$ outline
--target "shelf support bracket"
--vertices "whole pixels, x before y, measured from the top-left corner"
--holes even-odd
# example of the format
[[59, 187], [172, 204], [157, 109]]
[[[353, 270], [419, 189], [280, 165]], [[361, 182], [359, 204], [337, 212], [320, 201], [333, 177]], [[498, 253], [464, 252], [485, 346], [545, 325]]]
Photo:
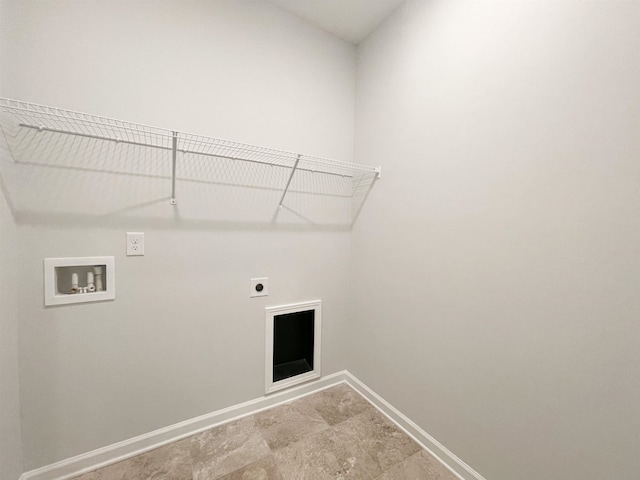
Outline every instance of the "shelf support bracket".
[[300, 160], [301, 156], [302, 155], [298, 154], [294, 165], [291, 172], [284, 190], [280, 199], [279, 206], [278, 205], [279, 210], [283, 210], [283, 202], [290, 185]]
[[171, 199], [170, 201], [171, 205], [176, 205], [175, 189], [176, 185], [176, 172], [177, 152], [177, 148], [178, 132], [173, 131], [172, 140], [172, 164], [171, 187]]

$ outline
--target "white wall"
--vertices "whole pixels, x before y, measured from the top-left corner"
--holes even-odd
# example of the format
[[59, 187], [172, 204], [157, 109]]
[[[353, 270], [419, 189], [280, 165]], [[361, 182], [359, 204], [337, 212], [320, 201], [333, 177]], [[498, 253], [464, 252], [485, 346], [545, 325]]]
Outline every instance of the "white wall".
[[[354, 231], [354, 244], [341, 228], [244, 222], [192, 210], [193, 201], [207, 198], [209, 188], [180, 185], [178, 209], [167, 205], [165, 188], [148, 179], [21, 165], [22, 179], [6, 164], [7, 191], [16, 199], [17, 248], [3, 248], [15, 225], [2, 214], [2, 285], [11, 285], [18, 264], [18, 299], [2, 296], [3, 358], [2, 398], [14, 402], [5, 417], [17, 433], [15, 332], [4, 338], [4, 326], [16, 328], [11, 301], [18, 300], [25, 470], [262, 395], [263, 306], [321, 297], [324, 301], [323, 373], [348, 368], [490, 480], [547, 478], [632, 479], [638, 470], [640, 384], [632, 366], [639, 363], [639, 131], [638, 2], [410, 2], [359, 48], [355, 160], [384, 167], [384, 179], [376, 185]], [[355, 49], [260, 1], [173, 2], [79, 1], [20, 2], [3, 0], [0, 51], [0, 95], [347, 161], [352, 160], [355, 74]], [[42, 302], [42, 260], [45, 256], [116, 255], [117, 299], [113, 302], [44, 309]], [[77, 214], [61, 203], [69, 182], [92, 186], [104, 197], [99, 215]], [[124, 231], [146, 232], [146, 257], [124, 257]], [[248, 300], [248, 277], [270, 276], [269, 299]], [[351, 279], [356, 291], [352, 305], [347, 267], [353, 257]]]
[[[8, 201], [5, 179], [0, 173], [0, 477], [9, 480], [17, 480], [23, 471], [22, 441], [20, 407], [18, 334], [18, 319], [17, 274], [18, 268], [17, 245], [17, 229], [12, 206]], [[5, 42], [6, 21], [0, 9], [0, 45]], [[4, 162], [9, 155], [4, 143], [0, 143], [0, 161]], [[0, 73], [4, 68], [0, 62]]]
[[[20, 421], [20, 403], [18, 369], [18, 328], [17, 293], [16, 280], [17, 276], [16, 235], [16, 225], [4, 193], [3, 182], [0, 177], [0, 477], [9, 480], [16, 480], [22, 472], [22, 443]], [[5, 151], [0, 151], [0, 155], [4, 155]]]
[[383, 179], [375, 188], [353, 234], [353, 280], [355, 299], [351, 338], [357, 337], [347, 363], [348, 369], [490, 480], [637, 478], [640, 467], [640, 294], [640, 28], [640, 2], [564, 2], [414, 1], [407, 4], [359, 47], [356, 113], [356, 161], [383, 165]]
[[[169, 206], [165, 181], [159, 195], [153, 178], [144, 177], [149, 159], [140, 159], [140, 176], [112, 175], [80, 170], [77, 166], [5, 165], [9, 173], [22, 172], [9, 187], [17, 202], [19, 276], [20, 350], [25, 469], [31, 469], [262, 395], [264, 383], [264, 306], [321, 298], [323, 302], [323, 374], [344, 369], [343, 328], [347, 318], [350, 235], [346, 228], [265, 221], [240, 222], [219, 216], [218, 204], [231, 199], [216, 196], [215, 185], [180, 184], [177, 207]], [[10, 41], [1, 46], [3, 96], [186, 131], [343, 160], [352, 161], [355, 73], [355, 48], [262, 1], [92, 1], [4, 2]], [[116, 299], [112, 302], [48, 308], [43, 307], [42, 261], [45, 257], [116, 255]], [[124, 257], [125, 231], [145, 231], [146, 256]], [[257, 276], [270, 277], [270, 296], [249, 300], [249, 278]], [[78, 186], [78, 213], [60, 202]], [[217, 213], [208, 216], [206, 206], [193, 215], [194, 195]], [[93, 216], [83, 212], [87, 204], [100, 206]], [[102, 151], [101, 161], [113, 161]]]

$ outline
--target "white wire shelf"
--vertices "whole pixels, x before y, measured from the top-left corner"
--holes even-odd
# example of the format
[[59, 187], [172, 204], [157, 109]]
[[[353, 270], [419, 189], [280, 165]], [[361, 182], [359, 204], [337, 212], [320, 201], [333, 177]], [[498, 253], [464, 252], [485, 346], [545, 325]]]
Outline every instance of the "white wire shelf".
[[[278, 150], [215, 138], [191, 134], [53, 107], [0, 97], [1, 127], [13, 156], [25, 150], [22, 144], [29, 143], [29, 161], [34, 162], [35, 150], [40, 157], [51, 153], [49, 149], [41, 145], [47, 142], [57, 143], [59, 157], [71, 156], [80, 143], [64, 140], [69, 137], [137, 148], [135, 152], [150, 149], [161, 153], [154, 158], [161, 159], [165, 166], [159, 169], [156, 175], [170, 179], [170, 203], [177, 204], [176, 180], [196, 182], [221, 182], [229, 185], [280, 190], [277, 208], [287, 208], [288, 195], [310, 193], [331, 195], [352, 198], [352, 220], [356, 218], [369, 192], [380, 175], [380, 168]], [[114, 158], [116, 153], [112, 151], [113, 155], [98, 167], [113, 172], [113, 165], [123, 165], [121, 160]], [[135, 168], [135, 155], [129, 154], [123, 169], [131, 173]], [[264, 167], [277, 168], [278, 174], [265, 175]], [[242, 175], [238, 174], [239, 169], [233, 166], [237, 161], [242, 163]], [[324, 182], [315, 181], [316, 175], [324, 176]], [[257, 169], [253, 174], [251, 168]]]

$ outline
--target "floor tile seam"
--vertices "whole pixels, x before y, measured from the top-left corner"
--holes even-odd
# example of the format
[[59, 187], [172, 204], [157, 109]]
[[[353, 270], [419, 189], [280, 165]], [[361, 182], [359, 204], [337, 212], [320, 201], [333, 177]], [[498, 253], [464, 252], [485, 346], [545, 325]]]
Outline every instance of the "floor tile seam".
[[255, 464], [259, 463], [268, 458], [271, 457], [276, 468], [278, 474], [282, 477], [282, 473], [281, 473], [279, 465], [276, 458], [273, 454], [273, 452], [269, 452], [268, 454], [263, 456], [258, 459], [243, 466], [233, 471], [218, 477], [217, 477], [212, 480], [219, 480], [232, 475], [235, 473], [247, 468]]
[[[190, 448], [187, 449], [187, 450], [189, 461], [191, 476], [190, 475], [191, 480], [195, 480], [194, 464], [193, 459]], [[178, 442], [173, 442], [176, 443]]]
[[[224, 477], [244, 468], [245, 468], [258, 460], [254, 460], [244, 464], [232, 471], [219, 475], [214, 476], [211, 480], [218, 480], [224, 478]], [[254, 425], [263, 443], [263, 445], [269, 453], [259, 458], [264, 458], [272, 453], [268, 443], [254, 421]], [[195, 467], [196, 459], [190, 447], [189, 450], [189, 457], [191, 461], [192, 473], [192, 480], [195, 480]], [[220, 427], [218, 426], [191, 436], [179, 441], [190, 440], [200, 435]], [[202, 462], [202, 469], [206, 469], [206, 461]], [[252, 415], [250, 415], [239, 420], [251, 419]], [[207, 458], [208, 461], [215, 457], [213, 455]], [[225, 456], [223, 456], [218, 456], [219, 459]], [[234, 422], [230, 422], [225, 425], [227, 425]]]
[[[311, 392], [304, 395], [288, 401], [281, 403], [276, 404], [264, 409], [259, 410], [247, 416], [254, 419], [259, 415], [274, 409], [285, 406], [291, 406], [295, 409], [294, 403], [306, 400], [310, 397], [321, 392], [334, 387], [341, 384], [346, 383], [343, 381], [337, 384], [328, 386], [316, 391]], [[317, 408], [313, 405], [310, 405], [313, 409], [318, 415], [321, 420], [330, 428], [331, 425]], [[262, 426], [256, 421], [256, 426], [262, 430], [260, 431], [264, 431], [267, 429]], [[302, 412], [297, 412], [302, 415]]]
[[[379, 477], [374, 477], [372, 473], [371, 474], [367, 468], [362, 468], [362, 472], [366, 475], [368, 480], [376, 480], [374, 479]], [[376, 459], [369, 455], [369, 456], [376, 464], [382, 471], [382, 469], [376, 460]]]
[[[311, 407], [318, 415], [318, 419], [322, 421], [324, 425], [322, 429], [316, 430], [306, 433], [296, 440], [279, 447], [271, 447], [266, 437], [266, 430], [270, 427], [264, 427], [257, 422], [255, 422], [256, 426], [260, 431], [261, 436], [265, 441], [272, 454], [273, 453], [291, 445], [296, 444], [304, 440], [309, 436], [323, 432], [333, 427], [322, 414], [313, 404]], [[261, 412], [254, 413], [251, 417], [256, 417], [262, 413], [267, 412], [270, 410], [287, 405], [291, 405], [295, 410], [294, 404], [299, 401], [307, 399], [315, 394], [319, 393], [326, 389], [324, 389], [292, 401], [292, 402], [274, 406]], [[297, 412], [303, 417], [304, 417], [303, 412]]]
[[426, 451], [422, 448], [419, 449], [419, 450], [406, 457], [402, 460], [392, 465], [386, 470], [381, 473], [375, 480], [382, 478], [394, 469], [398, 467], [416, 455], [419, 455], [421, 452]]
[[[329, 430], [336, 430], [337, 426], [360, 414], [357, 414], [336, 424], [330, 425], [326, 428], [322, 430], [311, 432], [296, 442], [292, 442], [285, 446], [279, 448], [271, 451], [278, 451], [295, 445], [314, 436], [319, 436], [325, 433]], [[389, 469], [395, 467], [396, 464], [392, 465], [388, 470], [384, 470], [376, 458], [369, 453], [367, 453], [380, 469], [381, 471], [381, 475], [385, 474]], [[361, 470], [366, 474], [368, 480], [374, 480], [379, 477], [375, 477], [366, 469]], [[328, 440], [333, 444], [335, 448], [339, 448], [339, 446], [331, 436]], [[356, 436], [356, 440], [358, 444], [362, 444], [360, 436]], [[332, 452], [330, 453], [338, 460]], [[361, 412], [361, 414], [365, 414], [367, 412]], [[278, 462], [276, 457], [276, 462], [279, 466]], [[405, 460], [403, 460], [397, 463], [400, 463]]]
[[[400, 428], [393, 420], [388, 417], [374, 404], [350, 386], [348, 386], [359, 394], [368, 404], [376, 414], [379, 414], [382, 419], [390, 424], [400, 432], [405, 435], [418, 447], [417, 451], [402, 459], [390, 465], [387, 469], [383, 469], [376, 457], [372, 456], [373, 460], [377, 463], [381, 470], [381, 474], [376, 477], [370, 477], [374, 480], [383, 476], [388, 472], [408, 459], [422, 451], [428, 454], [430, 453], [419, 443]], [[349, 421], [354, 420], [358, 417], [366, 418], [370, 411], [365, 410], [351, 416], [333, 425], [332, 427], [336, 427]], [[384, 441], [389, 440], [385, 437]], [[366, 473], [371, 476], [367, 471]]]
[[265, 440], [267, 446], [272, 454], [276, 452], [300, 443], [310, 437], [316, 435], [323, 433], [332, 427], [331, 425], [327, 424], [323, 429], [310, 432], [307, 433], [297, 440], [290, 442], [287, 444], [277, 448], [271, 447], [266, 439]]
[[[327, 419], [323, 414], [318, 408], [318, 407], [308, 400], [315, 395], [318, 395], [325, 391], [331, 389], [327, 387], [327, 389], [315, 392], [315, 393], [297, 400], [305, 400], [309, 403], [311, 407], [318, 415], [328, 426], [332, 426]], [[335, 388], [338, 385], [335, 385], [331, 388]]]
[[[311, 404], [311, 408], [316, 412], [318, 416], [326, 425], [330, 427], [331, 425], [327, 420], [317, 408], [315, 405]], [[309, 397], [304, 397], [301, 399], [296, 400], [296, 402], [300, 400], [307, 400], [307, 402], [309, 398], [313, 396], [314, 395], [309, 395]], [[302, 415], [304, 414], [300, 412], [298, 412]], [[319, 393], [321, 392], [317, 392], [315, 393]]]
[[[363, 399], [367, 402], [367, 404], [387, 422], [391, 424], [401, 432], [406, 435], [415, 443], [416, 443], [420, 450], [422, 450], [432, 456], [436, 456], [431, 452], [420, 442], [415, 438], [401, 425], [394, 420], [391, 416], [363, 394], [356, 389], [352, 386], [347, 383], [347, 385]], [[368, 412], [363, 411], [345, 420], [345, 422], [357, 416], [364, 415]]]
[[[366, 421], [366, 416], [372, 412], [380, 413], [374, 404], [371, 403], [368, 399], [364, 397], [356, 390], [352, 386], [345, 382], [345, 385], [351, 390], [358, 394], [359, 397], [366, 401], [367, 408], [351, 415], [333, 424], [330, 424], [330, 429], [337, 430], [337, 428], [350, 421], [357, 419], [357, 417], [362, 417], [363, 421]], [[373, 480], [383, 475], [391, 469], [404, 461], [407, 457], [393, 464], [387, 469], [383, 469], [376, 457], [368, 453], [367, 453], [380, 469], [381, 473], [379, 476], [375, 477], [367, 470], [363, 470], [369, 479]], [[359, 435], [356, 440], [358, 444], [363, 444]], [[331, 439], [329, 440], [337, 446], [334, 441]], [[386, 420], [387, 417], [381, 416]], [[395, 423], [391, 422], [395, 427]], [[325, 429], [321, 432], [327, 431]]]
[[334, 427], [336, 427], [345, 423], [351, 421], [360, 416], [364, 417], [367, 413], [367, 411], [363, 411], [352, 415], [329, 426]]

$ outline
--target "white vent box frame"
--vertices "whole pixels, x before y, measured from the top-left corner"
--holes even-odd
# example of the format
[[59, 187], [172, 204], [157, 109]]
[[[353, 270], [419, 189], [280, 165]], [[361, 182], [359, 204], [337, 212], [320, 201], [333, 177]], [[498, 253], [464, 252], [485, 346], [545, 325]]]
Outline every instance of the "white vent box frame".
[[44, 283], [45, 293], [44, 298], [46, 306], [111, 300], [115, 299], [115, 264], [113, 256], [103, 256], [99, 257], [44, 258]]
[[265, 393], [267, 394], [321, 377], [321, 300], [312, 301], [266, 308], [265, 369]]

